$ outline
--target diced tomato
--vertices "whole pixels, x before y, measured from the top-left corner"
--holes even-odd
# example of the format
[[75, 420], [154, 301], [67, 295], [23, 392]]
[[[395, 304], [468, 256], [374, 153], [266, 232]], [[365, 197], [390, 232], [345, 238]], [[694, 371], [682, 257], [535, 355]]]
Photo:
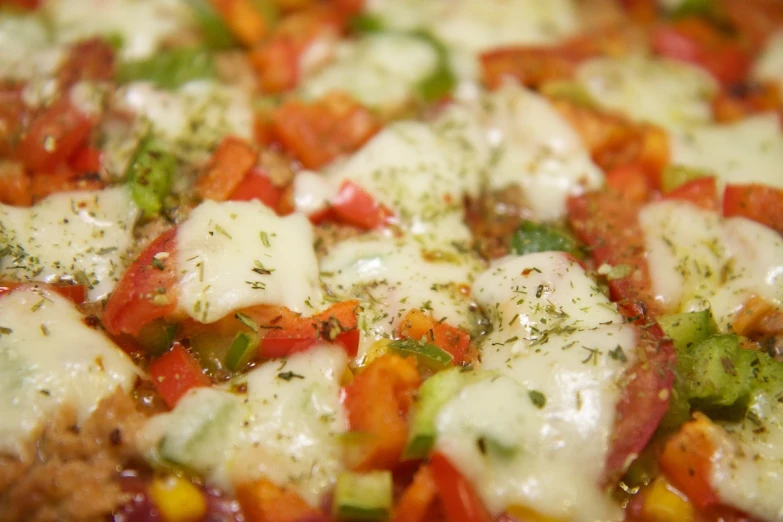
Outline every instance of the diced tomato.
[[59, 67], [57, 74], [60, 89], [65, 92], [72, 86], [81, 81], [91, 81], [104, 82], [113, 81], [115, 74], [115, 60], [114, 51], [109, 43], [104, 38], [91, 38], [77, 43], [71, 46], [65, 59]]
[[716, 121], [724, 123], [733, 122], [758, 113], [779, 111], [783, 106], [783, 98], [780, 88], [776, 82], [768, 81], [767, 82], [755, 83], [719, 90], [711, 104], [713, 115]]
[[304, 104], [295, 100], [287, 102], [275, 111], [272, 117], [272, 129], [274, 137], [308, 169], [317, 169], [327, 164], [340, 155], [353, 152], [373, 136], [381, 128], [377, 118], [368, 110], [343, 93], [333, 92], [310, 104]]
[[312, 507], [293, 490], [279, 487], [268, 479], [263, 478], [254, 482], [240, 485], [236, 489], [236, 496], [241, 506], [244, 517], [248, 522], [328, 522], [329, 518], [319, 511]]
[[39, 8], [42, 4], [42, 0], [0, 0], [0, 7], [5, 6], [26, 10], [34, 10]]
[[97, 148], [91, 147], [83, 147], [76, 151], [73, 156], [69, 159], [69, 166], [77, 173], [95, 173], [99, 172], [101, 164], [101, 151]]
[[[271, 325], [267, 325], [265, 320], [259, 323], [270, 328], [261, 342], [261, 354], [267, 358], [273, 358], [284, 357], [309, 348], [320, 340], [337, 344], [343, 347], [348, 355], [355, 356], [358, 350], [359, 335], [358, 328], [358, 318], [359, 302], [354, 300], [349, 300], [334, 305], [325, 311], [311, 317], [302, 317], [285, 309], [280, 311], [279, 315], [274, 319]], [[252, 309], [246, 312], [253, 318], [254, 313]]]
[[579, 63], [579, 59], [571, 53], [559, 49], [532, 47], [512, 47], [496, 49], [483, 53], [480, 57], [482, 69], [482, 80], [487, 87], [491, 89], [498, 88], [505, 79], [512, 78], [528, 87], [535, 88], [547, 82], [570, 79]]
[[605, 190], [570, 198], [567, 205], [570, 224], [579, 238], [591, 248], [592, 259], [597, 267], [605, 263], [612, 266], [625, 265], [630, 269], [628, 276], [609, 281], [612, 300], [618, 303], [619, 310], [627, 317], [643, 322], [649, 317], [655, 317], [660, 311], [660, 304], [652, 297], [651, 282], [645, 252], [644, 234], [638, 220], [639, 203], [624, 198], [610, 187]]
[[387, 223], [393, 214], [388, 208], [377, 202], [375, 198], [358, 185], [347, 179], [341, 186], [337, 194], [331, 201], [331, 211], [338, 221], [366, 230], [377, 228]]
[[177, 295], [176, 284], [178, 280], [175, 265], [176, 241], [176, 228], [172, 228], [155, 239], [128, 268], [109, 299], [104, 310], [103, 321], [104, 325], [109, 332], [116, 335], [122, 333], [137, 335], [143, 326], [156, 319], [163, 318], [175, 311], [177, 304]]
[[237, 39], [247, 46], [251, 47], [261, 42], [269, 33], [271, 26], [270, 21], [266, 20], [259, 10], [254, 6], [252, 0], [209, 0], [211, 4], [221, 16], [223, 20]]
[[33, 121], [30, 128], [19, 144], [17, 151], [18, 158], [31, 170], [41, 172], [51, 172], [73, 154], [86, 140], [92, 128], [91, 120], [72, 105], [67, 98], [62, 98], [47, 109]]
[[15, 149], [22, 132], [28, 111], [23, 99], [22, 94], [23, 86], [20, 84], [0, 82], [0, 156], [7, 156]]
[[251, 170], [236, 187], [232, 193], [229, 199], [236, 201], [247, 201], [257, 199], [270, 208], [277, 210], [283, 191], [274, 185], [266, 173], [259, 170]]
[[736, 185], [728, 184], [725, 189], [723, 197], [723, 215], [727, 217], [738, 216], [750, 219], [767, 226], [783, 234], [783, 190], [760, 184]]
[[471, 359], [470, 348], [470, 334], [461, 329], [436, 320], [432, 317], [417, 309], [412, 309], [403, 318], [398, 327], [398, 335], [402, 338], [416, 340], [423, 340], [435, 345], [451, 354], [455, 365], [467, 362]]
[[664, 199], [669, 200], [676, 200], [687, 201], [705, 210], [714, 211], [719, 211], [720, 206], [718, 198], [716, 181], [715, 178], [710, 176], [695, 179], [684, 184], [664, 195]]
[[14, 290], [21, 287], [36, 287], [48, 290], [57, 293], [76, 304], [83, 304], [86, 298], [86, 290], [84, 286], [76, 284], [72, 285], [64, 284], [52, 284], [36, 282], [35, 283], [7, 282], [0, 281], [0, 295]]
[[706, 21], [698, 18], [689, 18], [674, 23], [657, 27], [652, 34], [652, 47], [655, 52], [663, 56], [700, 66], [710, 73], [722, 84], [729, 85], [740, 83], [748, 76], [752, 62], [751, 55], [736, 42], [722, 35]]
[[624, 374], [621, 385], [622, 395], [616, 407], [615, 421], [609, 451], [606, 462], [606, 483], [611, 483], [620, 478], [632, 461], [645, 448], [668, 409], [674, 380], [675, 352], [671, 341], [663, 339], [664, 333], [657, 324], [644, 330], [641, 336], [638, 349], [646, 353], [646, 359], [636, 364]]
[[770, 36], [783, 25], [783, 4], [777, 0], [745, 0], [741, 2], [734, 0], [718, 0], [721, 12], [726, 16], [740, 36], [749, 41], [753, 49], [758, 50], [762, 49]]
[[351, 452], [348, 459], [352, 468], [361, 471], [375, 469], [391, 469], [398, 464], [408, 436], [407, 413], [415, 392], [420, 384], [420, 379], [415, 362], [411, 359], [404, 359], [395, 355], [387, 355], [376, 359], [355, 376], [352, 382], [345, 388], [344, 403], [347, 411], [351, 431], [362, 434], [350, 448]]
[[332, 0], [337, 9], [341, 14], [350, 16], [355, 15], [359, 13], [364, 9], [365, 5], [365, 0]]
[[57, 166], [52, 172], [32, 172], [31, 183], [32, 200], [35, 202], [51, 194], [62, 192], [81, 190], [99, 190], [103, 189], [105, 185], [99, 174], [95, 171], [91, 172], [83, 173], [76, 171], [66, 164]]
[[427, 517], [432, 506], [437, 499], [438, 492], [435, 483], [431, 467], [427, 465], [422, 465], [416, 473], [411, 484], [405, 489], [396, 505], [394, 512], [393, 522], [429, 522]]
[[218, 146], [204, 172], [196, 182], [196, 191], [204, 199], [210, 199], [218, 201], [224, 201], [228, 199], [256, 164], [258, 153], [254, 147], [239, 137], [227, 136]]
[[430, 463], [434, 479], [448, 522], [492, 522], [492, 518], [471, 484], [449, 460], [446, 456], [439, 452], [432, 455]]
[[250, 54], [250, 60], [258, 75], [260, 87], [264, 92], [272, 94], [284, 92], [293, 89], [298, 84], [299, 74], [298, 54], [296, 45], [289, 39], [278, 39], [267, 43], [254, 50]]
[[150, 363], [148, 371], [153, 384], [163, 400], [170, 408], [174, 408], [180, 399], [192, 388], [209, 386], [211, 382], [208, 376], [204, 374], [197, 360], [179, 343], [175, 343], [170, 350]]
[[0, 203], [10, 204], [16, 206], [28, 206], [32, 204], [32, 199], [31, 178], [20, 163], [12, 162], [0, 163]]
[[687, 495], [692, 502], [702, 509], [718, 504], [719, 500], [711, 486], [711, 459], [715, 451], [715, 445], [713, 441], [713, 430], [716, 429], [706, 417], [701, 416], [683, 425], [678, 432], [667, 441], [659, 460], [660, 467], [672, 484]]
[[615, 168], [606, 174], [606, 183], [610, 187], [624, 199], [633, 202], [642, 203], [647, 202], [651, 194], [651, 189], [648, 177], [644, 171], [639, 166], [631, 164]]

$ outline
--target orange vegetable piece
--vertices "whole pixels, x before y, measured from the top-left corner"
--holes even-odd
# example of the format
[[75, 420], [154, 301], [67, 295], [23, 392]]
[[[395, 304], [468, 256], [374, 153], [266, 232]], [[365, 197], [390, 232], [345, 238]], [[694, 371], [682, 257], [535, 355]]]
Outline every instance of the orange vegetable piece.
[[469, 333], [461, 329], [436, 320], [432, 317], [417, 309], [412, 309], [405, 315], [398, 328], [398, 333], [400, 337], [413, 340], [424, 340], [439, 347], [453, 356], [455, 365], [470, 360], [469, 350], [470, 346], [470, 337]]
[[171, 350], [167, 352], [152, 362], [148, 369], [153, 384], [160, 395], [170, 408], [174, 408], [180, 399], [192, 388], [210, 386], [211, 380], [202, 371], [201, 367], [194, 357], [179, 343], [175, 343]]
[[416, 473], [411, 484], [404, 490], [395, 508], [393, 522], [427, 522], [427, 516], [432, 506], [437, 499], [438, 492], [430, 466], [423, 465]]
[[210, 0], [210, 2], [234, 35], [239, 40], [245, 45], [249, 47], [253, 46], [264, 40], [268, 34], [270, 29], [269, 24], [258, 10], [254, 6], [252, 0]]
[[21, 164], [14, 162], [0, 163], [0, 203], [18, 206], [28, 206], [32, 204], [31, 178], [25, 171]]
[[359, 373], [345, 389], [345, 398], [344, 403], [348, 413], [350, 430], [367, 436], [357, 438], [355, 450], [349, 456], [351, 468], [361, 471], [392, 468], [398, 463], [408, 437], [407, 413], [414, 393], [420, 384], [420, 379], [415, 362], [411, 359], [404, 359], [395, 355], [386, 355], [375, 360]]
[[228, 199], [256, 164], [258, 154], [254, 147], [240, 138], [229, 136], [222, 141], [214, 153], [205, 171], [196, 183], [196, 191], [204, 199], [210, 199], [218, 201], [224, 201]]
[[280, 487], [264, 478], [254, 482], [238, 486], [236, 490], [237, 499], [241, 505], [245, 518], [249, 522], [278, 522], [325, 521], [326, 517], [318, 510], [312, 507], [294, 491]]

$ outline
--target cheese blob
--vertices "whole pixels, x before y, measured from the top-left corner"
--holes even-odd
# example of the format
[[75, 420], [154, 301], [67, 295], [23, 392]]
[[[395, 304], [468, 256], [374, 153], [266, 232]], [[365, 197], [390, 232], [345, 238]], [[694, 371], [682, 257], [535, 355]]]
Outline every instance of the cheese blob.
[[712, 118], [710, 101], [717, 89], [717, 84], [709, 74], [696, 67], [672, 60], [635, 55], [622, 58], [597, 58], [586, 61], [577, 70], [575, 79], [599, 106], [628, 116], [637, 120], [656, 124], [668, 129], [676, 129], [709, 122]]
[[120, 390], [129, 392], [135, 384], [139, 372], [128, 356], [111, 342], [101, 331], [85, 325], [82, 315], [70, 302], [56, 293], [31, 285], [0, 295], [0, 427], [0, 453], [6, 453], [25, 459], [35, 456], [27, 454], [28, 443], [37, 433], [44, 423], [64, 407], [75, 410], [78, 422], [83, 422], [94, 411], [101, 400]]
[[239, 309], [260, 304], [283, 305], [294, 311], [309, 315], [321, 304], [317, 261], [314, 253], [312, 226], [303, 215], [280, 217], [260, 202], [223, 202], [205, 201], [193, 210], [187, 220], [179, 226], [176, 237], [177, 246], [176, 263], [179, 280], [179, 305], [184, 312], [197, 321], [204, 323], [214, 322]]
[[652, 286], [655, 297], [669, 313], [695, 311], [709, 308], [720, 327], [728, 332], [734, 315], [754, 294], [778, 305], [783, 304], [783, 240], [777, 232], [753, 221], [739, 217], [725, 219], [714, 212], [703, 210], [687, 202], [663, 201], [648, 204], [640, 211], [639, 219], [644, 235]]
[[[348, 362], [343, 348], [329, 345], [318, 345], [279, 361], [270, 361], [232, 381], [228, 385], [193, 389], [186, 394], [172, 411], [150, 419], [140, 434], [141, 450], [153, 461], [163, 458], [204, 474], [210, 482], [230, 491], [235, 486], [265, 477], [282, 487], [292, 489], [312, 506], [318, 506], [323, 495], [332, 489], [337, 475], [342, 469], [342, 447], [339, 436], [347, 430], [346, 415], [340, 399], [340, 378]], [[235, 392], [241, 384], [247, 392]]]
[[494, 331], [482, 342], [481, 367], [496, 375], [468, 386], [442, 408], [437, 417], [437, 446], [472, 483], [490, 511], [496, 515], [515, 505], [563, 521], [622, 520], [622, 511], [600, 487], [620, 394], [618, 379], [635, 357], [636, 333], [574, 259], [558, 251], [503, 258], [478, 277], [473, 287], [476, 298], [491, 320]]
[[51, 195], [29, 208], [16, 207], [0, 204], [0, 276], [9, 280], [54, 282], [65, 280], [85, 285], [89, 300], [103, 300], [112, 290], [123, 274], [128, 252], [133, 243], [132, 231], [139, 212], [126, 188], [119, 187], [98, 191], [84, 191], [60, 193]]
[[359, 324], [362, 333], [359, 357], [360, 361], [371, 344], [380, 339], [392, 337], [406, 313], [412, 309], [419, 309], [448, 324], [470, 330], [475, 329], [477, 318], [472, 301], [466, 294], [471, 282], [483, 267], [475, 255], [460, 251], [451, 245], [435, 243], [412, 236], [397, 238], [375, 234], [346, 240], [335, 245], [321, 261], [321, 275], [327, 295], [338, 300], [359, 299], [362, 305]]
[[783, 133], [780, 128], [779, 119], [776, 114], [763, 114], [746, 118], [735, 123], [719, 125], [706, 125], [676, 132], [671, 135], [672, 163], [704, 170], [716, 176], [720, 184], [732, 183], [737, 184], [759, 183], [783, 189]]
[[767, 40], [765, 49], [754, 65], [752, 73], [755, 79], [777, 82], [779, 89], [783, 90], [783, 30], [779, 30]]

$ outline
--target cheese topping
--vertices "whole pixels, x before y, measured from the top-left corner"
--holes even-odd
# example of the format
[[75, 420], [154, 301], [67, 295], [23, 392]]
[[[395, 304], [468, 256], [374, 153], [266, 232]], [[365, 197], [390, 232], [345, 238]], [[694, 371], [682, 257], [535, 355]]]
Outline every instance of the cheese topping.
[[221, 203], [206, 201], [195, 209], [177, 231], [176, 269], [181, 276], [179, 287], [179, 306], [192, 318], [203, 323], [213, 322], [238, 309], [260, 304], [283, 305], [294, 311], [310, 315], [321, 305], [317, 261], [314, 253], [312, 227], [303, 215], [279, 217], [271, 210], [258, 201]]
[[715, 174], [720, 182], [741, 184], [760, 183], [783, 189], [783, 133], [780, 129], [778, 118], [774, 113], [749, 117], [732, 124], [704, 126], [673, 134], [671, 138], [672, 146], [672, 163], [702, 169]]
[[633, 55], [623, 59], [599, 58], [586, 61], [577, 70], [576, 79], [598, 104], [608, 109], [617, 111], [638, 120], [658, 124], [670, 130], [709, 122], [712, 118], [710, 101], [718, 86], [709, 74], [693, 66], [672, 60]]
[[633, 363], [636, 334], [578, 264], [562, 253], [546, 252], [504, 259], [478, 277], [473, 288], [478, 301], [490, 317], [494, 330], [482, 345], [482, 367], [502, 375], [469, 386], [443, 408], [437, 418], [438, 446], [472, 482], [492, 513], [497, 514], [513, 506], [523, 506], [543, 515], [569, 520], [622, 520], [621, 510], [602, 491], [600, 485], [620, 392], [615, 383], [626, 367]]
[[487, 139], [493, 151], [493, 161], [489, 171], [489, 186], [494, 189], [501, 189], [511, 184], [517, 184], [521, 186], [534, 216], [543, 220], [556, 219], [564, 215], [567, 196], [580, 194], [587, 188], [599, 188], [603, 181], [602, 172], [592, 161], [580, 138], [567, 122], [551, 105], [546, 99], [513, 83], [509, 83], [479, 102], [485, 112], [482, 116], [487, 130]]
[[[226, 386], [192, 389], [178, 404], [172, 412], [152, 418], [143, 430], [141, 436], [142, 450], [153, 459], [164, 458], [205, 474], [215, 484], [227, 488], [264, 477], [283, 487], [291, 488], [313, 506], [318, 506], [322, 495], [332, 488], [337, 475], [342, 469], [342, 448], [338, 436], [347, 430], [346, 416], [340, 400], [340, 378], [348, 360], [343, 349], [334, 346], [322, 345], [293, 355], [282, 361], [269, 361]], [[241, 383], [246, 383], [247, 393], [242, 395], [232, 392]]]
[[321, 262], [321, 274], [327, 294], [340, 300], [359, 299], [363, 309], [360, 316], [362, 339], [359, 358], [374, 341], [392, 336], [408, 309], [423, 309], [438, 319], [442, 318], [449, 324], [471, 330], [476, 326], [476, 314], [471, 310], [472, 300], [465, 294], [465, 290], [482, 267], [478, 258], [460, 252], [453, 246], [409, 236], [398, 238], [370, 235], [344, 241], [333, 247]]
[[148, 57], [158, 50], [165, 39], [170, 37], [187, 24], [190, 15], [186, 4], [175, 0], [57, 0], [46, 3], [45, 9], [60, 42], [67, 43], [74, 42], [96, 36], [120, 37], [122, 44], [121, 53], [124, 58], [133, 59]]
[[51, 77], [55, 72], [64, 55], [63, 50], [50, 45], [49, 37], [45, 27], [40, 18], [35, 16], [11, 16], [5, 13], [0, 19], [0, 47], [3, 51], [0, 55], [0, 77], [6, 79], [33, 80], [42, 80], [47, 83], [53, 92], [56, 88], [56, 83]]
[[783, 239], [773, 230], [744, 218], [723, 219], [716, 213], [700, 209], [686, 202], [665, 201], [649, 204], [640, 211], [639, 220], [644, 233], [654, 294], [668, 312], [693, 311], [709, 308], [719, 325], [725, 330], [729, 329], [733, 315], [753, 294], [779, 304], [783, 303]]
[[783, 90], [783, 30], [779, 30], [768, 39], [765, 50], [758, 60], [755, 64], [752, 74], [757, 79], [774, 81], [778, 83], [779, 88]]
[[55, 282], [62, 279], [70, 280], [87, 286], [89, 300], [100, 300], [107, 296], [123, 274], [126, 255], [133, 242], [132, 229], [139, 212], [126, 188], [120, 187], [97, 191], [85, 191], [53, 194], [30, 208], [12, 207], [0, 203], [0, 277], [13, 280]]
[[0, 453], [8, 453], [22, 458], [33, 457], [26, 454], [26, 445], [43, 423], [62, 407], [71, 407], [76, 411], [78, 423], [84, 421], [95, 409], [100, 401], [120, 389], [130, 392], [139, 373], [132, 361], [101, 332], [85, 325], [81, 314], [64, 298], [55, 293], [31, 287], [21, 288], [0, 296], [0, 426]]
[[247, 93], [238, 88], [220, 85], [208, 80], [188, 82], [175, 91], [159, 89], [146, 82], [132, 83], [120, 88], [115, 95], [115, 109], [132, 112], [147, 121], [159, 137], [166, 142], [172, 153], [181, 158], [196, 163], [206, 162], [212, 149], [227, 135], [233, 135], [252, 141], [253, 113]]
[[400, 34], [389, 33], [369, 36], [356, 42], [344, 42], [337, 45], [335, 61], [308, 79], [300, 90], [307, 98], [318, 98], [333, 90], [339, 90], [347, 92], [364, 105], [373, 108], [398, 108], [411, 100], [415, 93], [416, 84], [434, 71], [438, 63], [438, 56], [434, 47], [422, 38]]

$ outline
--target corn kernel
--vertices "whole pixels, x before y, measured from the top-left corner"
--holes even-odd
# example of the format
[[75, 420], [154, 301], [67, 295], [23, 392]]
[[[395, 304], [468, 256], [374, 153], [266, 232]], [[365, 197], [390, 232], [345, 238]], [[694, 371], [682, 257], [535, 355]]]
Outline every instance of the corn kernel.
[[561, 522], [560, 520], [546, 515], [542, 515], [525, 506], [516, 505], [512, 505], [507, 510], [510, 515], [520, 520], [524, 520], [526, 522]]
[[645, 494], [643, 508], [644, 520], [650, 522], [692, 522], [694, 518], [694, 510], [690, 502], [668, 484], [666, 480], [659, 477], [654, 481]]
[[161, 478], [155, 478], [150, 487], [150, 497], [164, 518], [168, 522], [192, 522], [203, 517], [207, 509], [206, 501], [201, 491], [188, 480], [172, 475]]

